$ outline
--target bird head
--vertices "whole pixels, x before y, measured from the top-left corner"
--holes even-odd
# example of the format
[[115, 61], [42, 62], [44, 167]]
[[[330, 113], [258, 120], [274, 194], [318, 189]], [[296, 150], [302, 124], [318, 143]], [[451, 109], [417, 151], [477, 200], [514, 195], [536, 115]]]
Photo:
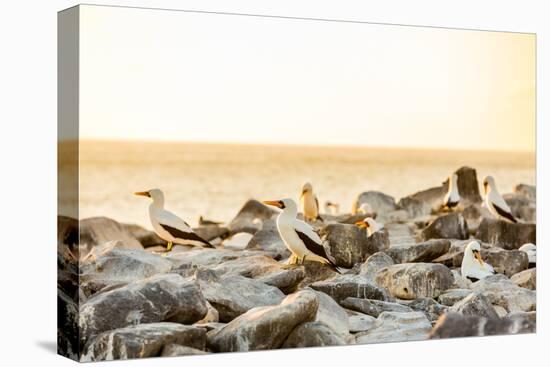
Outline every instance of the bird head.
[[458, 175], [455, 173], [454, 172], [451, 176], [452, 181], [454, 185], [456, 185], [458, 180]]
[[486, 194], [489, 188], [493, 188], [495, 184], [494, 178], [491, 176], [487, 176], [483, 179], [483, 183], [484, 191]]
[[292, 209], [296, 209], [296, 203], [291, 199], [288, 198], [279, 200], [271, 201], [263, 201], [263, 204], [273, 206], [283, 210], [288, 208]]
[[156, 202], [160, 203], [164, 201], [164, 197], [163, 192], [159, 189], [151, 189], [151, 190], [139, 192], [135, 192], [134, 194], [139, 196], [143, 196], [147, 197], [152, 198], [154, 202]]
[[302, 186], [302, 192], [301, 194], [303, 195], [307, 193], [311, 193], [313, 190], [311, 183], [307, 182]]
[[484, 263], [481, 257], [480, 252], [481, 248], [479, 242], [475, 241], [473, 241], [469, 243], [466, 249], [466, 251], [467, 251], [471, 252], [474, 258], [482, 265], [484, 264]]
[[369, 228], [373, 226], [374, 221], [372, 218], [368, 217], [363, 220], [355, 222], [355, 225], [359, 227], [360, 228]]

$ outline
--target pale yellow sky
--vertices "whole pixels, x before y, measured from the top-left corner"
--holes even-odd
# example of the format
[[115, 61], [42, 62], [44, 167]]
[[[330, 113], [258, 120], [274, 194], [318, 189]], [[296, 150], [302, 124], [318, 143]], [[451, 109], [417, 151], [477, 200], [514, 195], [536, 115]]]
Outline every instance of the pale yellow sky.
[[511, 33], [473, 31], [206, 14], [95, 6], [82, 6], [80, 16], [80, 134], [85, 139], [122, 139], [332, 145], [350, 145], [503, 150], [535, 150], [535, 35]]

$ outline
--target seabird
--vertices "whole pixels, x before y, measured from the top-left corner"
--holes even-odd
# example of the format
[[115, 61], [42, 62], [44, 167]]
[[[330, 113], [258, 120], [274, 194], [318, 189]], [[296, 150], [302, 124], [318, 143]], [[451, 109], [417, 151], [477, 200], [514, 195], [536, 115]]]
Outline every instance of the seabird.
[[134, 193], [135, 195], [148, 197], [153, 200], [149, 207], [149, 214], [151, 223], [158, 236], [167, 242], [167, 251], [171, 250], [174, 243], [184, 245], [197, 246], [214, 248], [209, 242], [197, 235], [186, 222], [171, 212], [164, 209], [164, 193], [159, 189], [152, 189], [148, 191]]
[[296, 258], [298, 262], [302, 263], [306, 260], [321, 262], [328, 265], [336, 271], [340, 272], [332, 260], [328, 256], [319, 236], [308, 224], [296, 218], [298, 212], [296, 202], [289, 198], [275, 201], [263, 201], [265, 205], [275, 206], [283, 211], [278, 216], [276, 222], [278, 231], [286, 246]]
[[457, 183], [458, 177], [456, 173], [454, 173], [449, 177], [448, 184], [448, 190], [444, 198], [443, 207], [450, 209], [452, 209], [457, 206], [460, 200], [460, 196], [458, 191], [458, 187]]
[[513, 223], [517, 223], [517, 219], [512, 215], [511, 210], [498, 191], [495, 182], [494, 178], [492, 176], [488, 176], [483, 179], [483, 184], [485, 196], [485, 204], [489, 211], [498, 219], [502, 219], [507, 220]]
[[483, 261], [480, 254], [480, 244], [476, 241], [471, 241], [467, 246], [465, 250], [463, 260], [462, 259], [461, 272], [462, 276], [474, 282], [478, 280], [482, 279], [488, 276], [495, 274], [494, 268], [489, 264]]
[[340, 205], [337, 203], [332, 202], [330, 201], [326, 201], [324, 205], [325, 213], [333, 215], [338, 215], [340, 210]]
[[372, 214], [373, 212], [371, 205], [368, 203], [362, 203], [358, 209], [357, 208], [356, 214]]
[[317, 197], [313, 192], [312, 186], [308, 181], [303, 185], [300, 200], [303, 214], [306, 221], [314, 221], [318, 219], [322, 221], [322, 219], [319, 214], [319, 205]]
[[359, 221], [355, 223], [358, 227], [367, 229], [367, 237], [369, 237], [376, 232], [381, 230], [384, 228], [383, 224], [376, 222], [373, 218], [369, 217], [368, 217], [363, 220]]
[[536, 264], [536, 245], [532, 243], [527, 243], [523, 245], [517, 250], [519, 250], [525, 252], [528, 256], [529, 261], [530, 265], [532, 265]]

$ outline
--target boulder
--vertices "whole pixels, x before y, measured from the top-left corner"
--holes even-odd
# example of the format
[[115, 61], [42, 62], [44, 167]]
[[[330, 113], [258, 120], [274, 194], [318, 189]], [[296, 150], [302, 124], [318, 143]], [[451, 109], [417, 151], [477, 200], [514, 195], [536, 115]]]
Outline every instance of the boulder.
[[407, 304], [413, 310], [423, 312], [426, 316], [430, 322], [435, 322], [439, 317], [443, 313], [447, 312], [448, 308], [447, 306], [442, 305], [431, 298], [418, 298]]
[[455, 303], [451, 308], [452, 311], [460, 313], [466, 315], [475, 315], [488, 318], [498, 318], [498, 316], [492, 305], [487, 298], [482, 294], [478, 292], [473, 292], [461, 300]]
[[350, 331], [351, 333], [355, 333], [369, 330], [373, 327], [376, 321], [376, 318], [359, 312], [352, 311], [348, 311], [349, 316], [348, 321], [349, 319]]
[[136, 325], [108, 331], [102, 333], [93, 339], [85, 346], [81, 360], [81, 362], [142, 358], [159, 356], [165, 347], [172, 344], [189, 347], [200, 350], [204, 350], [206, 341], [206, 331], [202, 328], [166, 322]]
[[339, 304], [326, 294], [318, 291], [314, 291], [317, 297], [319, 305], [315, 320], [317, 322], [323, 323], [336, 333], [342, 336], [347, 336], [349, 333], [349, 322], [347, 313]]
[[446, 180], [442, 186], [432, 188], [421, 191], [409, 196], [408, 198], [423, 202], [430, 206], [432, 211], [436, 211], [440, 209], [443, 204], [444, 197], [448, 189], [448, 184]]
[[171, 357], [191, 355], [203, 355], [208, 353], [202, 350], [182, 345], [172, 343], [164, 346], [160, 355], [162, 357]]
[[347, 345], [346, 341], [343, 336], [334, 331], [325, 324], [320, 322], [307, 322], [296, 327], [287, 338], [282, 347], [283, 348], [294, 348], [313, 347], [328, 346]]
[[359, 274], [364, 275], [367, 281], [374, 283], [377, 274], [379, 270], [386, 267], [395, 264], [392, 258], [384, 252], [378, 252], [368, 257], [363, 265], [362, 263], [359, 269]]
[[467, 224], [462, 214], [455, 212], [437, 218], [422, 231], [422, 238], [425, 240], [442, 238], [453, 239], [467, 239], [469, 236], [469, 232]]
[[393, 246], [386, 250], [383, 251], [392, 258], [395, 263], [429, 262], [448, 252], [451, 245], [450, 241], [446, 239], [433, 239], [422, 243], [407, 245], [399, 245]]
[[262, 229], [255, 233], [254, 235], [247, 245], [246, 249], [258, 249], [272, 253], [276, 259], [285, 259], [292, 255], [281, 238], [274, 222], [275, 221], [266, 221]]
[[509, 277], [526, 269], [529, 267], [529, 261], [528, 256], [525, 252], [517, 250], [503, 250], [499, 248], [483, 250], [481, 252], [482, 259], [492, 265], [497, 273], [501, 273], [507, 275]]
[[536, 201], [536, 187], [532, 185], [524, 184], [519, 184], [514, 187], [514, 193], [522, 195], [532, 201]]
[[458, 302], [471, 294], [472, 294], [472, 290], [468, 289], [463, 289], [457, 288], [459, 289], [450, 289], [446, 291], [439, 295], [438, 300], [441, 305], [452, 306]]
[[309, 286], [315, 290], [326, 293], [336, 301], [340, 302], [349, 297], [381, 300], [386, 301], [389, 297], [388, 293], [383, 289], [369, 282], [364, 276], [358, 275], [345, 275], [341, 275], [327, 280], [315, 282]]
[[487, 277], [472, 284], [472, 290], [482, 293], [489, 300], [491, 304], [503, 307], [508, 313], [521, 311], [523, 312], [536, 311], [536, 293], [535, 291], [520, 287], [504, 275], [500, 274]]
[[214, 249], [199, 248], [177, 253], [170, 252], [164, 257], [172, 262], [175, 269], [182, 266], [199, 266], [210, 267], [232, 260], [244, 257], [248, 257], [260, 255], [266, 255], [266, 252], [251, 250], [237, 251], [225, 249]]
[[348, 297], [341, 302], [342, 306], [347, 308], [370, 316], [377, 317], [383, 312], [389, 311], [392, 312], [411, 312], [413, 311], [410, 307], [396, 303], [376, 300], [362, 299], [360, 298]]
[[279, 305], [254, 308], [233, 320], [221, 328], [210, 331], [207, 336], [207, 344], [210, 349], [216, 352], [225, 352], [259, 350], [275, 349], [281, 347], [293, 330], [299, 325], [315, 319], [318, 307], [318, 302], [316, 294], [309, 290], [303, 290], [287, 296]]
[[363, 204], [369, 204], [372, 209], [379, 217], [397, 209], [396, 203], [394, 198], [390, 196], [380, 192], [376, 191], [368, 191], [360, 194], [357, 198], [353, 204], [352, 209], [352, 214], [357, 214], [357, 210]]
[[148, 230], [138, 225], [130, 224], [121, 224], [131, 235], [139, 241], [144, 248], [147, 248], [156, 246], [160, 246], [165, 247], [167, 242], [159, 237], [155, 232]]
[[405, 197], [399, 200], [397, 206], [403, 210], [407, 213], [408, 218], [415, 218], [422, 217], [426, 216], [430, 214], [432, 210], [432, 206], [428, 202], [414, 198], [409, 196], [410, 197]]
[[79, 337], [80, 333], [78, 321], [79, 317], [78, 299], [74, 300], [58, 288], [57, 293], [57, 349], [59, 354], [66, 356], [72, 359], [78, 359], [80, 352], [80, 342]]
[[536, 315], [533, 311], [529, 316], [520, 316], [516, 318], [507, 317], [503, 318], [487, 318], [475, 315], [466, 315], [454, 312], [449, 312], [442, 315], [434, 327], [429, 338], [436, 339], [475, 336], [504, 335], [528, 333], [532, 333], [536, 331]]
[[95, 246], [111, 241], [121, 241], [126, 248], [142, 249], [143, 247], [139, 241], [129, 232], [125, 226], [109, 218], [103, 217], [94, 217], [81, 220], [80, 223], [80, 245], [89, 250]]
[[375, 343], [380, 343], [423, 340], [428, 339], [431, 328], [431, 323], [422, 312], [383, 312], [377, 319], [373, 327], [367, 331], [356, 334], [356, 343], [360, 344]]
[[84, 303], [80, 305], [79, 323], [81, 340], [84, 342], [91, 337], [105, 331], [142, 323], [152, 323], [164, 321], [170, 321], [185, 324], [191, 324], [203, 318], [207, 312], [206, 302], [195, 281], [184, 278], [177, 274], [159, 274], [104, 293], [100, 293], [89, 299]]
[[387, 223], [385, 226], [386, 231], [387, 231], [389, 236], [390, 246], [405, 245], [415, 244], [417, 242], [415, 236], [415, 231], [416, 227], [414, 224], [406, 223]]
[[219, 313], [208, 301], [206, 302], [207, 308], [207, 313], [204, 318], [194, 323], [198, 325], [203, 324], [201, 325], [207, 324], [218, 323], [219, 321]]
[[329, 279], [335, 277], [336, 273], [331, 267], [316, 261], [308, 261], [306, 260], [303, 264], [298, 267], [305, 271], [305, 277], [293, 288], [287, 291], [291, 292], [309, 287], [313, 283]]
[[206, 224], [208, 225], [203, 225], [192, 229], [196, 234], [208, 241], [212, 241], [218, 238], [222, 238], [222, 239], [226, 238], [229, 234], [229, 228], [214, 224]]
[[475, 234], [477, 231], [482, 220], [485, 218], [491, 219], [493, 216], [488, 209], [480, 204], [473, 204], [466, 206], [462, 212], [462, 214], [466, 221], [470, 234]]
[[320, 233], [321, 237], [325, 243], [328, 243], [329, 252], [337, 266], [351, 268], [354, 264], [365, 261], [367, 257], [376, 252], [389, 247], [389, 240], [388, 235], [384, 230], [374, 233], [371, 237], [367, 237], [366, 231], [354, 225], [336, 223], [338, 224], [330, 224], [323, 228]]
[[527, 198], [527, 197], [521, 194], [510, 193], [508, 194], [504, 194], [503, 198], [506, 202], [510, 208], [513, 216], [517, 218], [521, 219], [525, 221], [536, 222], [536, 202]]
[[405, 264], [398, 264], [389, 266], [379, 271], [376, 277], [377, 285], [387, 288], [392, 296], [403, 299], [415, 299], [421, 297], [435, 298], [444, 291], [452, 286], [454, 278], [450, 270], [445, 266], [440, 264], [424, 263], [409, 263]]
[[476, 170], [472, 168], [464, 166], [458, 169], [455, 173], [458, 177], [457, 183], [459, 194], [461, 198], [461, 201], [464, 201], [472, 203], [480, 203], [482, 200], [479, 191], [479, 183], [478, 183]]
[[511, 281], [517, 285], [524, 288], [532, 290], [536, 290], [536, 268], [531, 268], [515, 274], [511, 277]]
[[251, 199], [245, 203], [245, 204], [229, 224], [228, 228], [231, 235], [241, 232], [255, 233], [262, 228], [262, 222], [271, 218], [278, 213], [273, 209], [256, 200]]
[[503, 220], [489, 219], [483, 219], [476, 233], [475, 237], [483, 242], [490, 243], [508, 250], [519, 249], [520, 246], [526, 243], [536, 243], [536, 225], [531, 223], [511, 223]]

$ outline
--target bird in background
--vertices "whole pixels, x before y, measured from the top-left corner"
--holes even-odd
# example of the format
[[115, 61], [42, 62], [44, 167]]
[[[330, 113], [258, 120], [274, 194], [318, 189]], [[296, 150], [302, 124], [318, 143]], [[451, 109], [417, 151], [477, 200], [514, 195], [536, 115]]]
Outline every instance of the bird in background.
[[373, 236], [372, 235], [376, 232], [381, 230], [384, 228], [383, 224], [376, 222], [373, 218], [369, 217], [368, 217], [363, 220], [359, 221], [358, 221], [354, 224], [360, 228], [366, 228], [367, 232], [367, 237]]
[[288, 198], [274, 201], [263, 201], [265, 205], [273, 206], [282, 210], [276, 220], [277, 229], [286, 246], [295, 257], [297, 263], [302, 263], [306, 260], [319, 262], [328, 265], [337, 272], [341, 272], [329, 257], [318, 234], [312, 228], [309, 224], [296, 218], [298, 211], [297, 205], [294, 200]]
[[340, 204], [334, 202], [328, 201], [326, 201], [324, 205], [324, 210], [326, 214], [334, 215], [338, 215], [340, 211]]
[[448, 189], [443, 201], [443, 207], [451, 210], [456, 207], [459, 203], [460, 199], [458, 188], [458, 177], [456, 173], [453, 173], [449, 178], [448, 183]]
[[209, 242], [197, 235], [185, 221], [164, 208], [164, 193], [159, 189], [151, 189], [151, 190], [133, 193], [139, 196], [144, 196], [152, 199], [149, 209], [149, 217], [154, 230], [158, 236], [167, 242], [167, 251], [171, 251], [173, 244], [214, 248]]
[[495, 274], [494, 268], [489, 264], [483, 261], [480, 252], [480, 243], [476, 241], [471, 241], [467, 246], [464, 252], [464, 256], [462, 262], [461, 268], [461, 272], [462, 276], [474, 282], [478, 280], [482, 279], [488, 276]]
[[510, 208], [502, 197], [497, 189], [495, 181], [492, 176], [486, 176], [483, 180], [484, 196], [485, 194], [484, 201], [485, 205], [494, 217], [498, 219], [506, 220], [513, 223], [517, 223], [517, 219], [513, 216]]
[[323, 221], [319, 214], [319, 203], [317, 198], [313, 191], [312, 185], [308, 181], [302, 186], [302, 191], [300, 197], [300, 201], [303, 215], [306, 221], [313, 221], [318, 220]]

